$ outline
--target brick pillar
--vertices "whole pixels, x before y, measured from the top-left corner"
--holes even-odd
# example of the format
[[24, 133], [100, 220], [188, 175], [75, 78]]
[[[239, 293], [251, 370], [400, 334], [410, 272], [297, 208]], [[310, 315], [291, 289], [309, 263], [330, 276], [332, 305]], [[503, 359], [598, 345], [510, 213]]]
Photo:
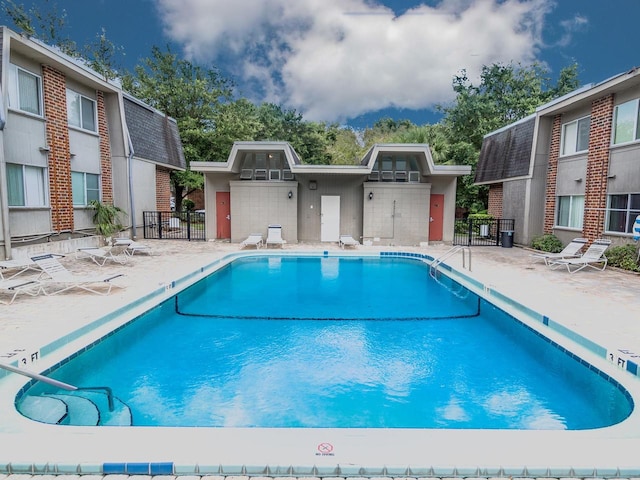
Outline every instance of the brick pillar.
[[561, 115], [557, 115], [553, 120], [550, 147], [548, 159], [547, 177], [546, 182], [544, 221], [543, 226], [543, 233], [552, 233], [555, 219], [556, 195], [556, 187], [558, 164], [558, 160], [560, 151], [561, 131]]
[[65, 75], [49, 66], [43, 65], [44, 110], [46, 121], [46, 128], [47, 144], [50, 149], [48, 156], [50, 201], [53, 231], [71, 230], [74, 228], [70, 154], [69, 133], [67, 119], [66, 90]]
[[614, 107], [614, 98], [612, 94], [592, 101], [591, 112], [591, 119], [589, 135], [589, 148], [587, 160], [587, 170], [585, 184], [585, 207], [583, 229], [584, 236], [590, 240], [599, 239], [604, 231], [605, 212], [607, 193], [607, 181]]
[[98, 129], [100, 142], [99, 146], [100, 152], [101, 178], [101, 192], [102, 196], [101, 201], [107, 204], [113, 204], [113, 194], [112, 171], [110, 144], [110, 139], [106, 115], [106, 111], [103, 92], [96, 91], [97, 103]]
[[156, 167], [156, 207], [158, 211], [170, 211], [171, 209], [170, 203], [171, 191], [170, 171], [169, 170]]
[[490, 185], [489, 189], [488, 200], [488, 214], [492, 215], [496, 219], [502, 218], [503, 212], [503, 183], [499, 184], [494, 184]]

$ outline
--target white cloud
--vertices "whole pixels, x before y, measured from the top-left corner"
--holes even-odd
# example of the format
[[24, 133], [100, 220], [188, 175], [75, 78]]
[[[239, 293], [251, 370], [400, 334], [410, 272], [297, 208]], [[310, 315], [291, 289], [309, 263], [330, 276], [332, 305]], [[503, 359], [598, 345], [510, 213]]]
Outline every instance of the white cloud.
[[542, 43], [541, 34], [544, 18], [553, 5], [551, 0], [442, 0], [437, 7], [417, 5], [396, 18], [392, 10], [379, 3], [364, 0], [157, 0], [167, 35], [183, 47], [185, 55], [197, 62], [212, 62], [235, 77], [245, 95], [256, 101], [271, 101], [300, 111], [307, 120], [339, 121], [388, 107], [415, 109], [431, 108], [452, 98], [451, 80], [463, 68], [473, 80], [483, 66], [496, 62], [519, 62], [526, 64], [535, 60]]

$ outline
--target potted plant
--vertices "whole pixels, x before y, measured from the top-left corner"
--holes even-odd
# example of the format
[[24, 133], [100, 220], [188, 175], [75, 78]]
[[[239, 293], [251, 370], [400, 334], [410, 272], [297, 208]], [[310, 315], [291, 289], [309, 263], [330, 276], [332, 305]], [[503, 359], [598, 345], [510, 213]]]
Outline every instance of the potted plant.
[[93, 209], [94, 211], [93, 221], [96, 226], [96, 232], [105, 238], [106, 243], [109, 243], [113, 234], [118, 232], [124, 228], [120, 221], [120, 215], [126, 213], [121, 209], [113, 205], [101, 203], [99, 200], [94, 200], [89, 203], [89, 207]]

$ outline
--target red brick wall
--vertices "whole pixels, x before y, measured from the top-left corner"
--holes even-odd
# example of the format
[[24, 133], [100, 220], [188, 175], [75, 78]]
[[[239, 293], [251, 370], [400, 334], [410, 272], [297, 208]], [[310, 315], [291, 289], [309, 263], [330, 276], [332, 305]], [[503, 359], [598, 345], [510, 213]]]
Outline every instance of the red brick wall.
[[110, 140], [103, 92], [97, 91], [97, 98], [98, 131], [100, 140], [100, 146], [101, 180], [102, 197], [101, 202], [109, 204], [113, 204], [113, 195], [112, 168], [110, 146]]
[[555, 219], [556, 193], [556, 188], [558, 161], [560, 151], [561, 131], [561, 115], [557, 115], [553, 120], [550, 148], [548, 162], [546, 185], [546, 193], [543, 229], [543, 233], [552, 233]]
[[587, 160], [587, 169], [585, 185], [585, 209], [583, 229], [583, 235], [590, 240], [600, 238], [604, 230], [604, 226], [607, 190], [607, 180], [614, 107], [614, 98], [612, 94], [593, 101], [591, 108], [591, 119], [589, 135], [589, 148]]
[[169, 170], [156, 167], [156, 209], [159, 211], [170, 211], [171, 209], [170, 203], [171, 191], [170, 171]]
[[69, 137], [67, 118], [66, 93], [66, 84], [64, 74], [44, 64], [43, 70], [44, 110], [46, 121], [46, 128], [47, 144], [50, 149], [48, 156], [49, 170], [49, 186], [52, 222], [52, 227], [54, 231], [70, 230], [74, 229]]
[[488, 201], [488, 214], [493, 216], [493, 218], [502, 218], [503, 208], [503, 184], [493, 184], [489, 186]]

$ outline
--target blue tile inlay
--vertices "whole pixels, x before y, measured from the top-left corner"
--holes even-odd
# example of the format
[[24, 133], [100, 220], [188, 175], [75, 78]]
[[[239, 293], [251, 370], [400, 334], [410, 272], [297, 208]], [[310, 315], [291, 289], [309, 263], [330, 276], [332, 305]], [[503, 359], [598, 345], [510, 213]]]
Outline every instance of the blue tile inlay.
[[173, 475], [173, 462], [161, 462], [159, 463], [150, 463], [150, 475]]
[[124, 463], [104, 463], [102, 469], [103, 473], [106, 474], [126, 474], [126, 464]]
[[635, 362], [628, 360], [626, 363], [626, 369], [631, 373], [637, 376], [638, 374], [638, 366]]
[[150, 463], [126, 463], [126, 470], [127, 474], [132, 475], [148, 475], [150, 470]]

